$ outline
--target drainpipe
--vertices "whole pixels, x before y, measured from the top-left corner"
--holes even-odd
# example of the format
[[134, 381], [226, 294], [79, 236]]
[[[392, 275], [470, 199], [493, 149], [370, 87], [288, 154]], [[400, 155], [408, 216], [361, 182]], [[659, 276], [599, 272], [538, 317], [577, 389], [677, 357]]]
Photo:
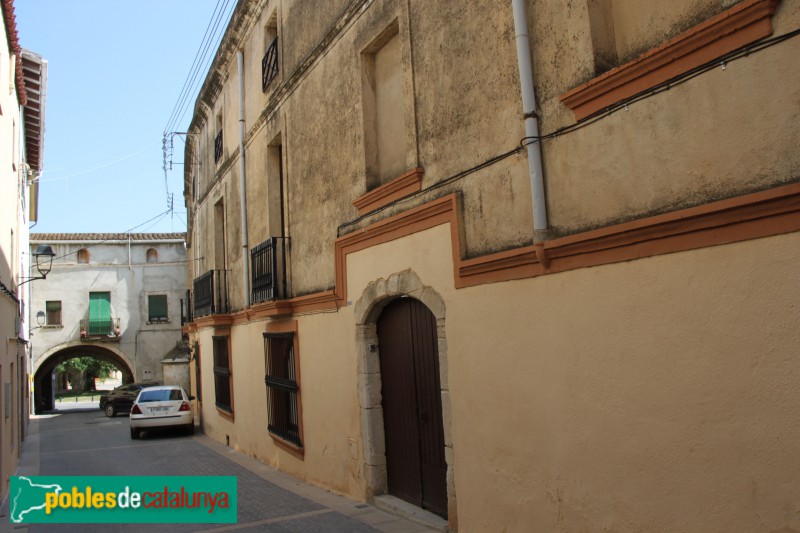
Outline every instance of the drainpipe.
[[[512, 3], [523, 106], [525, 130], [526, 137], [537, 139], [539, 135], [532, 67], [532, 60], [528, 33], [527, 28], [526, 0], [512, 0]], [[532, 195], [532, 201], [534, 228], [534, 244], [538, 260], [546, 270], [549, 265], [549, 260], [545, 253], [544, 244], [548, 231], [548, 226], [542, 168], [540, 142], [528, 139], [527, 152]]]
[[239, 141], [240, 185], [241, 225], [242, 229], [241, 234], [242, 238], [243, 260], [243, 285], [245, 308], [250, 305], [248, 241], [247, 222], [246, 195], [245, 162], [244, 142], [245, 136], [245, 125], [243, 69], [243, 53], [240, 49], [237, 53], [239, 92], [239, 129], [240, 137]]

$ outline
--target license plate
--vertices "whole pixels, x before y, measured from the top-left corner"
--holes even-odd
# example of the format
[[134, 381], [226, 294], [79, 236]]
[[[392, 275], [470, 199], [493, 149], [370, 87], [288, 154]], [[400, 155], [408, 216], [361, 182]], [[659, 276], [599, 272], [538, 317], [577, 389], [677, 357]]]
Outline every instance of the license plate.
[[155, 408], [151, 408], [151, 412], [155, 413], [158, 412], [164, 412], [168, 411], [169, 408], [167, 407], [153, 407]]

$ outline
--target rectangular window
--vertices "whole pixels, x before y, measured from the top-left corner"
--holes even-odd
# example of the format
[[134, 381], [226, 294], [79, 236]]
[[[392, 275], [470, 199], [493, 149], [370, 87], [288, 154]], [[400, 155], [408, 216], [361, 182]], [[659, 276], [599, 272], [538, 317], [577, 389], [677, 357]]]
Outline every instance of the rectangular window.
[[62, 308], [61, 301], [46, 301], [46, 320], [45, 325], [50, 326], [58, 326], [62, 325], [62, 314], [61, 312]]
[[112, 333], [112, 327], [110, 301], [110, 292], [91, 292], [89, 306], [89, 335], [108, 335]]
[[153, 323], [164, 323], [168, 322], [167, 295], [148, 295], [148, 322]]
[[297, 363], [294, 343], [295, 337], [293, 331], [283, 333], [264, 333], [265, 349], [265, 378], [267, 398], [268, 418], [268, 431], [272, 434], [299, 447], [302, 447], [300, 431], [299, 390], [297, 379]]
[[232, 377], [229, 352], [229, 336], [213, 336], [214, 371], [216, 406], [220, 409], [231, 413], [233, 412], [232, 401]]
[[398, 177], [408, 170], [407, 162], [406, 121], [405, 107], [406, 99], [406, 88], [401, 49], [401, 39], [396, 21], [383, 32], [365, 50], [362, 56], [362, 99], [364, 122], [367, 187], [367, 191]]

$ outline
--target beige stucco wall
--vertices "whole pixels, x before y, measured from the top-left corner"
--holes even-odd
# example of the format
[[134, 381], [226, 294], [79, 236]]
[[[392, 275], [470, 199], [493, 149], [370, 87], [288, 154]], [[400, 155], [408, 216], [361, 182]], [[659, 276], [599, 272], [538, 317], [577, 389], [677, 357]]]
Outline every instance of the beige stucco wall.
[[200, 343], [208, 348], [202, 352], [203, 408], [204, 432], [215, 439], [229, 443], [231, 447], [308, 481], [349, 496], [362, 497], [364, 491], [359, 452], [361, 439], [358, 418], [356, 359], [355, 340], [352, 327], [352, 311], [348, 308], [337, 313], [306, 316], [298, 319], [298, 326], [301, 398], [304, 439], [304, 455], [302, 459], [277, 447], [268, 433], [263, 332], [267, 329], [264, 321], [231, 328], [231, 349], [234, 389], [234, 420], [219, 415], [214, 400], [213, 352], [211, 348], [212, 329], [200, 330]]
[[[691, 530], [767, 531], [793, 524], [800, 494], [796, 416], [800, 401], [794, 382], [800, 377], [794, 357], [800, 347], [798, 300], [800, 285], [794, 266], [800, 258], [800, 235], [792, 234], [524, 280], [454, 290], [448, 228], [444, 225], [348, 256], [349, 301], [355, 301], [370, 282], [410, 268], [445, 300], [458, 521], [464, 531], [532, 531], [573, 530], [664, 531]], [[364, 444], [358, 419], [356, 343], [352, 304], [338, 312], [298, 317], [305, 458], [301, 461], [274, 446], [266, 431], [262, 322], [232, 330], [236, 407], [236, 427], [207, 411], [213, 409], [211, 353], [204, 353], [205, 431], [215, 439], [232, 438], [230, 445], [306, 480], [361, 499], [365, 483], [359, 478]]]
[[[796, 413], [800, 399], [793, 386], [799, 372], [791, 359], [800, 347], [797, 302], [800, 282], [793, 268], [800, 254], [800, 235], [793, 234], [516, 281], [455, 290], [449, 228], [439, 227], [353, 254], [347, 257], [348, 306], [334, 312], [297, 316], [305, 451], [302, 460], [275, 446], [267, 431], [262, 320], [232, 327], [235, 421], [219, 416], [214, 405], [212, 329], [201, 328], [204, 429], [210, 436], [306, 480], [359, 499], [371, 494], [364, 470], [365, 430], [359, 417], [358, 341], [353, 306], [371, 282], [409, 269], [444, 299], [454, 472], [459, 528], [464, 531], [701, 530], [748, 531], [799, 528]], [[259, 81], [265, 24], [277, 12], [282, 54], [280, 81], [287, 81], [349, 4], [342, 0], [321, 11], [308, 1], [269, 1], [244, 33], [247, 144], [246, 158], [249, 247], [275, 234], [274, 175], [268, 164], [268, 144], [279, 137], [284, 151], [286, 225], [289, 236], [290, 297], [333, 288], [336, 227], [357, 217], [351, 201], [368, 191], [362, 101], [362, 52], [389, 25], [396, 23], [407, 91], [405, 139], [409, 166], [423, 166], [425, 188], [516, 146], [523, 134], [511, 8], [489, 0], [410, 2], [373, 1], [305, 70], [298, 85], [276, 97], [279, 85], [262, 94]], [[702, 75], [578, 131], [541, 143], [552, 236], [560, 236], [797, 181], [800, 174], [800, 69], [796, 69], [800, 40], [793, 39]], [[466, 256], [474, 256], [527, 244], [532, 240], [529, 177], [524, 153], [363, 220], [363, 226], [452, 191], [459, 192]], [[564, 3], [534, 0], [528, 8], [542, 134], [575, 123], [559, 95], [594, 77], [599, 64], [597, 27], [586, 2]], [[225, 198], [230, 297], [235, 310], [243, 308], [238, 159], [212, 163], [216, 110], [224, 106], [226, 155], [234, 154], [238, 140], [238, 89], [234, 57], [218, 68], [227, 76], [207, 120], [196, 118], [203, 164], [194, 229], [194, 277], [213, 267], [214, 202]], [[733, 3], [728, 0], [680, 0], [667, 6], [641, 2], [608, 2], [619, 62]], [[776, 35], [800, 26], [800, 0], [782, 0], [773, 22]]]
[[503, 283], [453, 291], [447, 229], [443, 226], [353, 255], [349, 261], [349, 285], [355, 294], [367, 281], [409, 268], [446, 298], [450, 398], [452, 403], [459, 522], [468, 531], [541, 531], [566, 530], [675, 531], [684, 530], [767, 531], [794, 524], [800, 493], [796, 415], [800, 397], [793, 384], [800, 376], [794, 357], [800, 347], [800, 315], [795, 304], [800, 294], [800, 282], [793, 266], [800, 257], [800, 235], [796, 234], [577, 271], [525, 281]]
[[[264, 206], [278, 207], [269, 201], [267, 145], [279, 136], [284, 148], [286, 223], [290, 237], [291, 293], [297, 296], [331, 288], [334, 281], [332, 244], [337, 226], [358, 216], [351, 202], [368, 190], [362, 96], [362, 53], [390, 24], [397, 24], [406, 86], [406, 135], [396, 143], [407, 148], [409, 168], [423, 166], [425, 188], [515, 147], [523, 134], [512, 12], [488, 1], [404, 3], [375, 0], [314, 59], [298, 85], [274, 102], [272, 97], [281, 80], [287, 80], [311, 50], [307, 42], [319, 41], [345, 10], [346, 2], [319, 14], [303, 2], [267, 2], [244, 31], [246, 152], [249, 247], [272, 235]], [[798, 116], [800, 69], [788, 68], [800, 51], [800, 42], [795, 38], [700, 76], [580, 130], [542, 143], [548, 210], [552, 235], [557, 236], [734, 196], [796, 180], [800, 168]], [[594, 76], [597, 25], [592, 23], [586, 3], [566, 4], [536, 1], [529, 4], [529, 20], [542, 134], [574, 123], [572, 112], [558, 100], [560, 95]], [[524, 153], [365, 221], [375, 220], [452, 190], [461, 191], [464, 211], [465, 253], [471, 257], [531, 242], [530, 186]], [[220, 69], [224, 83], [207, 118], [198, 122], [202, 163], [197, 223], [199, 234], [213, 235], [213, 203], [225, 196], [228, 269], [242, 273], [239, 159], [229, 159], [238, 149], [238, 83], [235, 53]], [[729, 6], [731, 1], [682, 1], [668, 7], [639, 3], [607, 3], [621, 57], [656, 43]], [[267, 94], [261, 92], [260, 79], [266, 24], [275, 12], [281, 36], [281, 74]], [[783, 0], [772, 22], [777, 35], [800, 25], [800, 0]], [[213, 162], [213, 139], [219, 110], [224, 118], [225, 157], [218, 165]], [[213, 266], [212, 239], [197, 239], [198, 275]], [[241, 282], [233, 276], [230, 294], [235, 309], [244, 307]]]
[[[18, 225], [20, 198], [19, 165], [21, 160], [19, 136], [21, 127], [21, 121], [15, 85], [10, 76], [17, 72], [12, 67], [5, 25], [0, 17], [0, 95], [0, 185], [0, 272], [0, 279], [8, 290], [15, 291], [19, 271], [19, 247], [20, 229]], [[0, 390], [0, 462], [0, 499], [6, 496], [8, 488], [8, 477], [15, 472], [19, 453], [19, 445], [22, 421], [19, 415], [19, 388], [21, 382], [18, 377], [20, 360], [18, 353], [16, 322], [18, 315], [18, 304], [4, 294], [0, 294]], [[9, 387], [9, 405], [5, 405], [5, 387]]]

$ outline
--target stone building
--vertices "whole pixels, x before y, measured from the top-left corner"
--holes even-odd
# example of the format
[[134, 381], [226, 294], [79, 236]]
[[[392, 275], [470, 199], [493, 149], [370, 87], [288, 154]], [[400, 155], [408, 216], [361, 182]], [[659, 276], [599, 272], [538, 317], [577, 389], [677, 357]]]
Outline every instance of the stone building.
[[330, 0], [240, 0], [201, 89], [186, 140], [185, 200], [188, 208], [189, 280], [193, 287], [193, 384], [206, 435], [298, 477], [361, 500], [389, 506], [397, 497], [446, 518], [450, 529], [469, 531], [712, 531], [767, 531], [796, 526], [800, 505], [800, 441], [797, 427], [800, 336], [800, 73], [800, 0], [550, 1]]
[[52, 269], [46, 280], [38, 281], [33, 289], [30, 310], [37, 323], [32, 341], [32, 367], [34, 407], [36, 413], [53, 408], [55, 368], [60, 362], [79, 356], [91, 356], [113, 363], [121, 372], [124, 383], [149, 380], [176, 383], [188, 387], [188, 357], [178, 348], [181, 341], [181, 306], [187, 290], [185, 281], [186, 255], [183, 233], [63, 234], [35, 233], [31, 235], [31, 248], [43, 243], [50, 245], [55, 253]]
[[9, 485], [8, 479], [16, 470], [22, 441], [26, 435], [28, 416], [28, 375], [29, 353], [27, 312], [31, 277], [40, 275], [31, 265], [28, 249], [29, 226], [38, 219], [38, 179], [43, 170], [44, 131], [47, 72], [47, 61], [37, 54], [21, 48], [12, 0], [0, 0], [0, 10], [3, 22], [0, 26], [0, 146], [0, 341], [3, 345], [0, 349], [0, 502], [6, 497]]

